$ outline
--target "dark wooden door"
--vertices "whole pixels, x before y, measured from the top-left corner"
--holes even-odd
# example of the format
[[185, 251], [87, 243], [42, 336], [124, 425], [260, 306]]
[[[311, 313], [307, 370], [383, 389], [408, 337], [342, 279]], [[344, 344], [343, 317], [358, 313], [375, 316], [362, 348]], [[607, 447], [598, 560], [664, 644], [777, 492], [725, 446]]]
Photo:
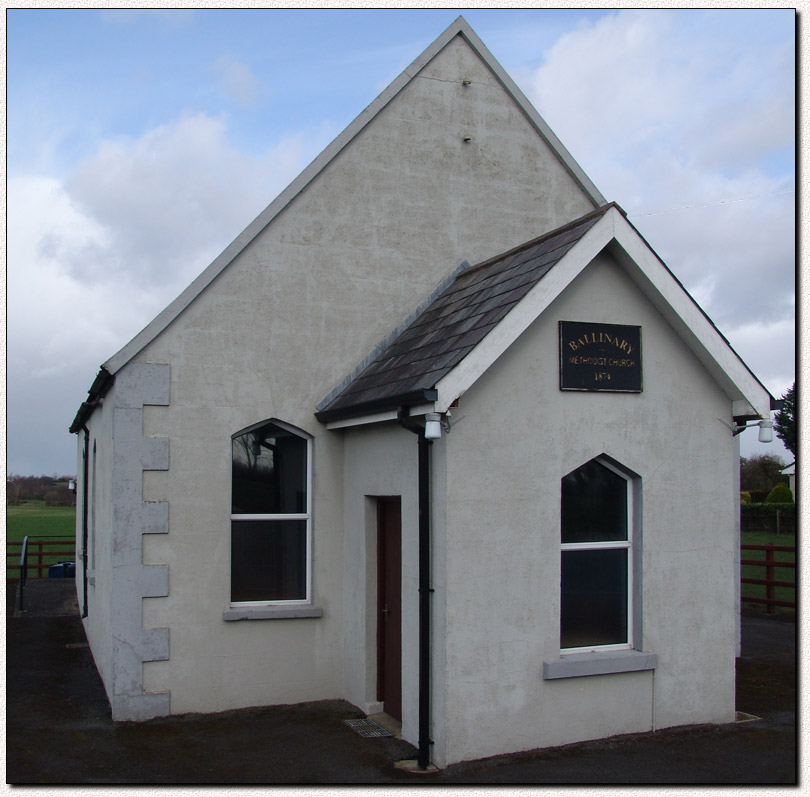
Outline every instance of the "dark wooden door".
[[377, 542], [378, 558], [378, 695], [377, 699], [383, 702], [383, 711], [401, 722], [401, 498], [378, 498]]

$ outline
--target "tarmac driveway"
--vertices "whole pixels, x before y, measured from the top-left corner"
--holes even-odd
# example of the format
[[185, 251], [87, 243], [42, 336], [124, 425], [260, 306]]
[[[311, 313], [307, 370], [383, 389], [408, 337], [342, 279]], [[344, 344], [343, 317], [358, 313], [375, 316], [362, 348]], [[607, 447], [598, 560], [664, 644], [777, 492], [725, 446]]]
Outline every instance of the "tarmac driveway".
[[795, 623], [758, 616], [743, 617], [743, 656], [738, 661], [737, 708], [762, 719], [723, 726], [697, 726], [619, 737], [457, 764], [435, 773], [412, 773], [395, 767], [397, 760], [416, 758], [416, 748], [398, 739], [361, 737], [343, 722], [364, 715], [344, 701], [324, 701], [294, 706], [246, 709], [209, 715], [182, 715], [138, 723], [112, 723], [104, 690], [89, 651], [79, 617], [73, 615], [7, 617], [7, 782], [14, 784], [356, 784], [791, 784], [796, 782], [795, 673]]

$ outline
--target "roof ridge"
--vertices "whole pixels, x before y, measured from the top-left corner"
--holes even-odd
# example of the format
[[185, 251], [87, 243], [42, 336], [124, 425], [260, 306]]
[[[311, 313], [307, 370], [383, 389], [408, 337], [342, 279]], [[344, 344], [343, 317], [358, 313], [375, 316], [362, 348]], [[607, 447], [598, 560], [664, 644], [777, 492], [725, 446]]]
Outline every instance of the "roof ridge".
[[489, 258], [466, 268], [459, 276], [474, 273], [494, 263], [502, 261], [509, 257], [586, 223], [592, 219], [596, 219], [612, 208], [616, 209], [626, 218], [626, 212], [615, 202], [610, 202], [580, 217], [517, 246], [512, 249]]

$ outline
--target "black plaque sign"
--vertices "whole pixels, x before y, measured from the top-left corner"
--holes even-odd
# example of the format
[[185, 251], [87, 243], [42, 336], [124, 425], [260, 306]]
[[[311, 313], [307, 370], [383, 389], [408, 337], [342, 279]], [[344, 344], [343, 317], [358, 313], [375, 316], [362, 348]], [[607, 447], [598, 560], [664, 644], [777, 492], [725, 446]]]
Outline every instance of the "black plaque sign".
[[641, 327], [594, 322], [574, 322], [560, 321], [560, 390], [608, 391], [615, 392], [642, 392], [641, 344]]

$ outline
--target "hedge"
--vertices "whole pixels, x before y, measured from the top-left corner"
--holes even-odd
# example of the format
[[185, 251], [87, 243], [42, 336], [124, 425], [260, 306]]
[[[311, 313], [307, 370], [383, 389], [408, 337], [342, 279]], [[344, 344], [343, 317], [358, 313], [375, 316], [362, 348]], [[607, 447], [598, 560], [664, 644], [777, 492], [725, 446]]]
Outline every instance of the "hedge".
[[748, 503], [740, 505], [741, 517], [741, 530], [748, 532], [791, 533], [795, 534], [796, 526], [796, 507], [794, 503]]

